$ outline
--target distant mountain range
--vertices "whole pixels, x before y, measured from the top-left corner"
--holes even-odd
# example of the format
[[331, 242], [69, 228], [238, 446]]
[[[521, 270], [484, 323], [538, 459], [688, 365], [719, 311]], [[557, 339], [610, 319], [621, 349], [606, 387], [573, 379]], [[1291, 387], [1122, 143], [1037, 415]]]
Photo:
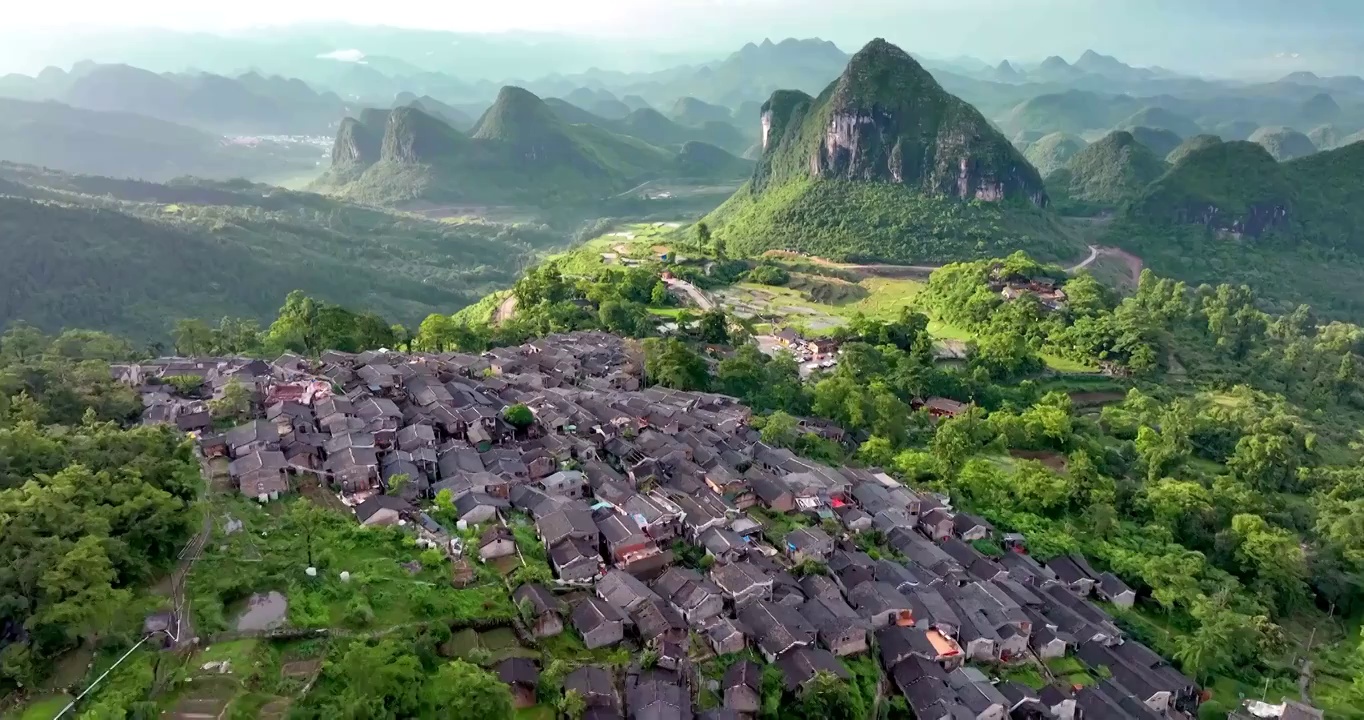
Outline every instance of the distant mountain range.
[[[525, 89], [508, 86], [467, 134], [421, 107], [409, 104], [389, 111], [369, 110], [343, 121], [334, 144], [331, 167], [313, 188], [372, 203], [403, 205], [420, 202], [447, 205], [497, 205], [516, 204], [547, 207], [595, 202], [642, 182], [667, 177], [740, 177], [750, 165], [713, 144], [696, 145], [701, 131], [691, 133], [648, 108], [633, 112], [623, 121], [610, 122], [562, 100], [552, 105]], [[673, 133], [679, 150], [664, 149], [636, 136], [613, 131], [638, 127], [642, 135], [654, 131]]]

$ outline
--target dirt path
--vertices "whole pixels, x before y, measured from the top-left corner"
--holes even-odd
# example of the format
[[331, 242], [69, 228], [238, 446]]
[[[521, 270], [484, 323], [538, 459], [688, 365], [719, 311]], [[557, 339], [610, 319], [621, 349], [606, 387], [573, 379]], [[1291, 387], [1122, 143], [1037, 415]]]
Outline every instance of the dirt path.
[[499, 325], [511, 319], [516, 311], [517, 301], [515, 294], [509, 294], [499, 305], [495, 311], [492, 319], [494, 325]]
[[177, 565], [172, 576], [172, 595], [174, 611], [173, 640], [178, 648], [194, 642], [195, 632], [192, 620], [192, 609], [187, 593], [187, 580], [194, 564], [199, 558], [211, 535], [213, 527], [213, 515], [207, 501], [213, 490], [212, 472], [207, 463], [201, 461], [201, 473], [205, 480], [204, 517], [199, 531], [186, 545], [179, 555]]
[[1123, 261], [1130, 273], [1130, 281], [1134, 288], [1139, 282], [1144, 263], [1140, 258], [1120, 248], [1105, 246], [1089, 245], [1090, 255], [1082, 262], [1067, 269], [1067, 273], [1074, 273], [1087, 267], [1102, 257], [1116, 257]]

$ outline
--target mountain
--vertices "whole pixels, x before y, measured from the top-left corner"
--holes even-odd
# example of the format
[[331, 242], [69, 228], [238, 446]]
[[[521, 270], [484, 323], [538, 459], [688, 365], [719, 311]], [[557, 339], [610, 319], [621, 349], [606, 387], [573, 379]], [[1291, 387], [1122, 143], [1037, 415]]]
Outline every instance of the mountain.
[[560, 119], [570, 124], [589, 124], [622, 135], [633, 137], [663, 148], [680, 148], [683, 144], [694, 141], [718, 146], [731, 153], [743, 152], [752, 142], [730, 123], [718, 122], [707, 122], [700, 126], [684, 126], [666, 117], [661, 113], [651, 108], [640, 109], [619, 120], [608, 120], [562, 100], [550, 98], [544, 101]]
[[[160, 74], [128, 65], [84, 63], [69, 73], [53, 68], [33, 79], [19, 97], [32, 100], [56, 100], [75, 107], [97, 111], [133, 113], [216, 132], [232, 134], [322, 134], [330, 131], [344, 111], [344, 102], [332, 93], [319, 93], [301, 81], [251, 72], [236, 78], [206, 73]], [[11, 83], [0, 83], [0, 94], [14, 94]]]
[[641, 96], [632, 94], [624, 96], [621, 100], [629, 109], [631, 112], [643, 109], [652, 109], [652, 105]]
[[1225, 140], [1246, 140], [1261, 126], [1253, 121], [1239, 120], [1220, 123], [1213, 128], [1213, 133]]
[[1291, 128], [1279, 126], [1259, 128], [1249, 137], [1249, 141], [1259, 144], [1267, 150], [1271, 156], [1280, 161], [1290, 160], [1312, 154], [1317, 152], [1317, 147], [1307, 136]]
[[1202, 133], [1202, 129], [1196, 122], [1180, 114], [1161, 107], [1151, 107], [1147, 106], [1138, 111], [1117, 124], [1115, 129], [1128, 129], [1139, 127], [1168, 130], [1175, 133], [1181, 139]]
[[721, 148], [707, 143], [691, 141], [684, 144], [674, 160], [675, 166], [674, 172], [677, 177], [691, 179], [743, 179], [751, 174], [755, 163], [735, 156]]
[[998, 66], [994, 69], [993, 75], [993, 79], [999, 82], [1014, 84], [1024, 82], [1026, 78], [1007, 60], [1002, 60]]
[[1158, 158], [1164, 158], [1180, 146], [1183, 141], [1180, 135], [1170, 130], [1138, 126], [1127, 129], [1137, 141], [1151, 150]]
[[[911, 261], [967, 256], [984, 247], [1014, 247], [1023, 242], [1019, 227], [1027, 222], [1038, 253], [1056, 255], [1060, 246], [1038, 238], [1048, 218], [1036, 209], [1048, 203], [1038, 172], [971, 106], [946, 91], [906, 52], [878, 38], [856, 53], [841, 76], [815, 98], [795, 89], [774, 93], [763, 109], [763, 152], [751, 180], [707, 219], [712, 229], [738, 251], [752, 254], [773, 248], [793, 249], [831, 257]], [[967, 206], [958, 200], [982, 200]]]
[[1364, 143], [1279, 163], [1261, 144], [1233, 140], [1192, 151], [1125, 208], [1109, 232], [1109, 240], [1135, 250], [1154, 271], [1194, 283], [1211, 282], [1249, 283], [1273, 309], [1289, 309], [1304, 301], [1331, 318], [1364, 318], [1364, 188], [1357, 168], [1364, 167]]
[[1148, 79], [1155, 74], [1150, 70], [1133, 67], [1122, 62], [1114, 57], [1097, 53], [1093, 50], [1086, 50], [1073, 66], [1075, 70], [1121, 81], [1136, 81]]
[[1338, 127], [1330, 124], [1326, 124], [1317, 127], [1306, 134], [1309, 139], [1319, 150], [1328, 150], [1341, 146], [1345, 135]]
[[592, 105], [589, 110], [599, 116], [609, 119], [622, 119], [631, 113], [633, 109], [623, 102], [619, 100], [612, 99], [600, 101]]
[[1364, 142], [1364, 129], [1340, 140], [1333, 149], [1342, 148], [1359, 143]]
[[[672, 154], [636, 138], [623, 136], [595, 125], [566, 123], [542, 99], [521, 88], [507, 86], [467, 135], [415, 106], [391, 110], [384, 128], [378, 159], [368, 165], [355, 153], [334, 150], [334, 160], [342, 160], [314, 185], [321, 190], [380, 204], [405, 204], [417, 201], [444, 203], [555, 205], [591, 201], [643, 178], [649, 179], [669, 170]], [[362, 138], [372, 134], [372, 124], [361, 122]]]
[[418, 97], [414, 94], [409, 92], [398, 93], [394, 103], [394, 107], [410, 106], [418, 108], [428, 114], [438, 118], [460, 131], [468, 131], [474, 125], [474, 119], [460, 109], [440, 101], [428, 95]]
[[1064, 133], [1052, 133], [1041, 138], [1030, 144], [1024, 153], [1025, 158], [1036, 168], [1041, 176], [1045, 178], [1053, 172], [1065, 166], [1073, 156], [1086, 147], [1085, 141], [1077, 136]]
[[1173, 166], [1178, 164], [1185, 158], [1196, 151], [1219, 144], [1223, 141], [1218, 136], [1209, 134], [1201, 134], [1188, 138], [1166, 155], [1166, 162]]
[[1165, 173], [1167, 166], [1151, 149], [1140, 143], [1128, 131], [1114, 131], [1074, 155], [1064, 168], [1047, 177], [1048, 190], [1056, 197], [1058, 204], [1072, 204], [1078, 207], [1115, 207], [1137, 196], [1153, 181]]
[[1316, 125], [1330, 122], [1339, 118], [1341, 114], [1341, 108], [1330, 94], [1324, 93], [1318, 93], [1303, 103], [1299, 111], [1299, 116], [1305, 125]]
[[1122, 118], [1130, 115], [1141, 108], [1140, 101], [1126, 96], [1114, 97], [1087, 91], [1072, 90], [1060, 93], [1049, 93], [1035, 96], [1023, 101], [998, 118], [999, 126], [1007, 133], [1014, 134], [1027, 129], [1045, 134], [1061, 132], [1079, 135], [1089, 130], [1107, 130], [1114, 127]]
[[674, 120], [684, 125], [701, 125], [708, 122], [728, 122], [732, 119], [731, 112], [727, 107], [710, 104], [693, 97], [682, 97], [677, 100], [672, 109], [670, 115]]
[[145, 116], [128, 113], [89, 111], [50, 101], [32, 102], [0, 98], [0, 160], [44, 166], [65, 171], [160, 180], [186, 175], [225, 179], [235, 177], [272, 177], [315, 170], [320, 149], [306, 144], [283, 142], [230, 143], [202, 131]]
[[1034, 78], [1047, 82], [1065, 82], [1075, 80], [1084, 75], [1083, 71], [1071, 65], [1059, 56], [1050, 56], [1029, 73], [1030, 78]]
[[763, 101], [778, 89], [792, 88], [811, 93], [817, 92], [842, 72], [848, 61], [848, 56], [833, 43], [816, 38], [806, 39], [787, 38], [776, 44], [769, 39], [759, 43], [750, 43], [720, 62], [706, 64], [679, 77], [667, 79], [666, 87], [672, 98], [690, 96], [712, 104], [734, 107], [746, 100]]
[[0, 251], [7, 259], [0, 268], [0, 326], [22, 319], [49, 331], [78, 326], [111, 331], [146, 340], [164, 339], [175, 319], [195, 316], [213, 321], [226, 315], [268, 321], [292, 289], [355, 309], [378, 311], [391, 321], [415, 324], [432, 311], [446, 314], [515, 279], [520, 266], [535, 253], [567, 240], [532, 226], [442, 223], [360, 207], [321, 196], [248, 183], [189, 180], [160, 184], [61, 173], [35, 167], [0, 163]]

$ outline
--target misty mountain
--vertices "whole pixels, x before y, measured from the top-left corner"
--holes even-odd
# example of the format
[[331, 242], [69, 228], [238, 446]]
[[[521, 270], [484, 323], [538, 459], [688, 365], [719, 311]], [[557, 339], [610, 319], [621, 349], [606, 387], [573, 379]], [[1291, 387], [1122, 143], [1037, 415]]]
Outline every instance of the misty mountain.
[[53, 67], [32, 78], [10, 75], [0, 80], [0, 95], [29, 100], [54, 100], [74, 107], [97, 111], [133, 113], [223, 134], [261, 135], [266, 134], [327, 134], [344, 113], [345, 105], [334, 93], [318, 93], [303, 81], [251, 72], [235, 78], [206, 73], [160, 74], [123, 64], [97, 64], [80, 63], [68, 73]]
[[222, 179], [240, 177], [271, 178], [314, 171], [322, 154], [321, 147], [272, 141], [232, 142], [200, 130], [133, 113], [86, 110], [51, 101], [40, 102], [0, 99], [0, 160], [42, 166], [70, 172], [149, 180], [165, 180], [186, 175]]

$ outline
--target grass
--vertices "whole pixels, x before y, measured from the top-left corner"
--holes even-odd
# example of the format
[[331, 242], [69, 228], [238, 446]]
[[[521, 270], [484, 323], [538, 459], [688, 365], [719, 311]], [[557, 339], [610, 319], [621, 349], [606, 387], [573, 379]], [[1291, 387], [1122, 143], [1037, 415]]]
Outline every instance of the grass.
[[[214, 501], [214, 517], [230, 516], [243, 522], [244, 531], [229, 535], [216, 534], [188, 580], [198, 633], [207, 635], [233, 626], [228, 609], [254, 594], [274, 590], [284, 593], [289, 602], [287, 626], [299, 628], [325, 628], [380, 629], [442, 617], [453, 619], [511, 618], [515, 612], [504, 585], [491, 569], [477, 563], [479, 581], [469, 589], [457, 590], [449, 585], [449, 563], [428, 567], [420, 565], [421, 551], [411, 536], [396, 528], [362, 528], [349, 515], [321, 508], [311, 544], [312, 564], [319, 570], [316, 577], [307, 577], [302, 570], [309, 565], [307, 536], [290, 510], [299, 500], [293, 497], [263, 508], [238, 496], [222, 496]], [[339, 580], [342, 571], [351, 573], [349, 583]]]
[[558, 635], [544, 639], [541, 643], [546, 659], [561, 659], [574, 664], [593, 664], [623, 667], [629, 664], [633, 659], [630, 649], [620, 646], [610, 646], [592, 649], [586, 647], [581, 636], [573, 628], [566, 628]]
[[650, 307], [646, 309], [650, 314], [675, 320], [685, 308], [694, 314], [697, 311], [686, 308], [673, 307], [663, 308]]
[[1033, 665], [1026, 665], [1006, 670], [1002, 676], [1007, 680], [1015, 682], [1034, 689], [1039, 689], [1045, 686], [1047, 683], [1038, 670]]
[[1102, 371], [1097, 366], [1052, 354], [1041, 352], [1040, 356], [1048, 368], [1056, 372], [1080, 374], [1097, 374]]
[[544, 705], [537, 705], [532, 707], [517, 709], [514, 713], [514, 717], [518, 720], [554, 720], [557, 715], [557, 711], [552, 707]]
[[212, 662], [227, 662], [231, 672], [242, 673], [251, 667], [252, 658], [258, 646], [258, 641], [254, 639], [244, 639], [215, 644], [208, 647], [200, 654], [196, 661], [201, 665]]

